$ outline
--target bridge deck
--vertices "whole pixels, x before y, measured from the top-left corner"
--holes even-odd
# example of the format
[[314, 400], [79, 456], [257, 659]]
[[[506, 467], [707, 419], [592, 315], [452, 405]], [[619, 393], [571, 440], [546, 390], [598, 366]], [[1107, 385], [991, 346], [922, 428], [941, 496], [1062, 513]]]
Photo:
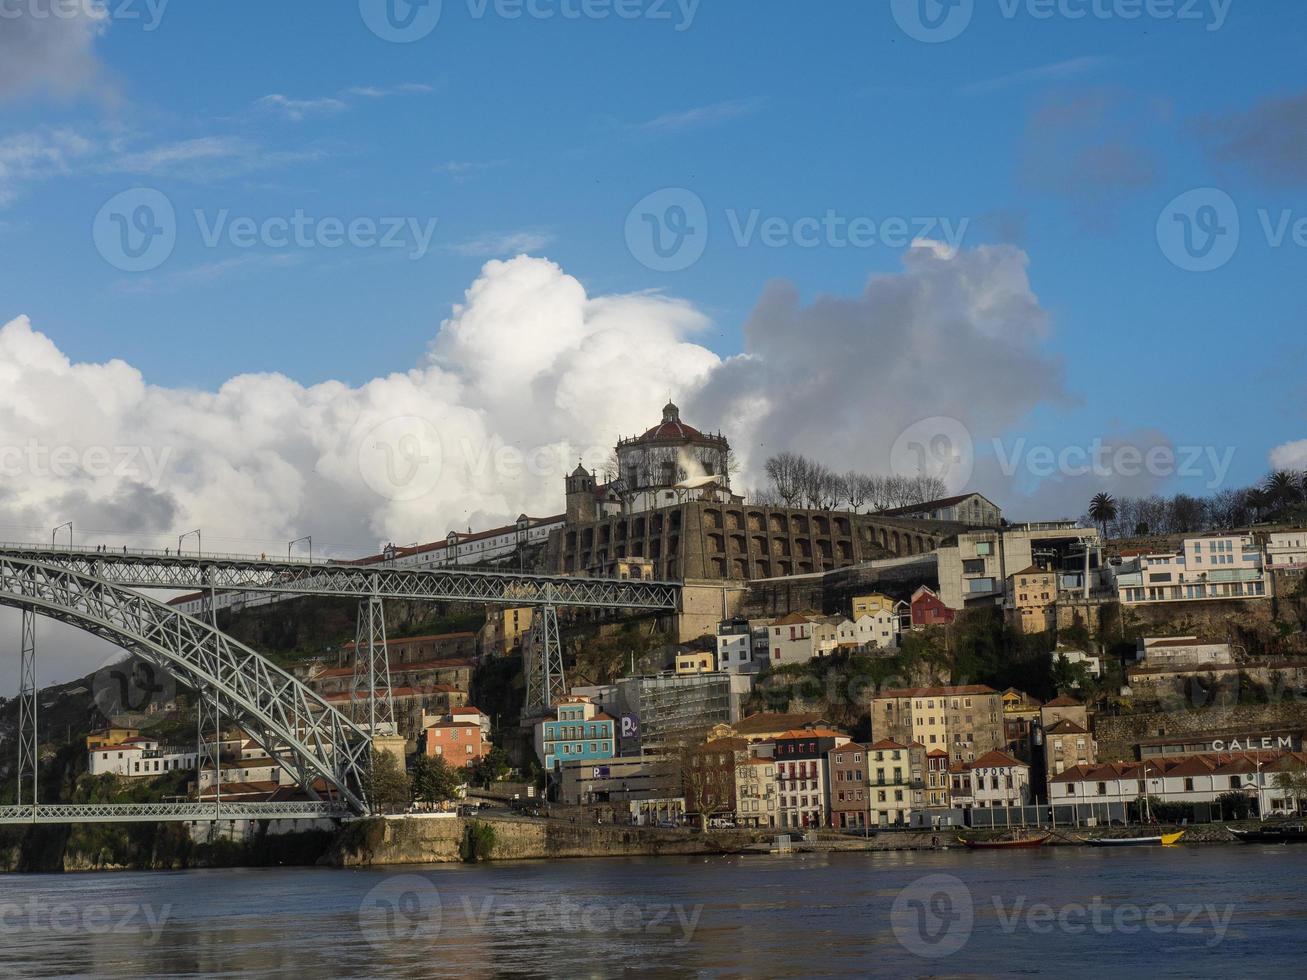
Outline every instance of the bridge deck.
[[353, 816], [351, 811], [338, 805], [307, 802], [265, 803], [222, 803], [186, 802], [180, 803], [97, 804], [44, 804], [0, 807], [0, 825], [166, 822], [269, 819], [282, 820], [342, 819]]
[[462, 600], [529, 606], [547, 605], [677, 611], [680, 606], [682, 583], [471, 571], [454, 568], [420, 569], [399, 568], [385, 562], [365, 565], [337, 561], [277, 560], [232, 555], [162, 554], [152, 551], [101, 551], [91, 548], [0, 543], [0, 556], [54, 565], [113, 584], [136, 588], [236, 591], [301, 595], [324, 595], [444, 601]]

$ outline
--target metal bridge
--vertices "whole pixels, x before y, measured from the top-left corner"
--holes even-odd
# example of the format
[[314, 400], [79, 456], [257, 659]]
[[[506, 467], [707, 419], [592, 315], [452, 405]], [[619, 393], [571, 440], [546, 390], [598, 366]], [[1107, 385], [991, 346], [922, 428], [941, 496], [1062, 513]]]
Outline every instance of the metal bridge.
[[[681, 583], [580, 578], [449, 569], [404, 569], [392, 564], [280, 560], [234, 555], [206, 555], [0, 543], [0, 604], [22, 609], [21, 681], [18, 742], [18, 807], [0, 807], [0, 824], [332, 818], [371, 811], [366, 789], [375, 736], [395, 732], [382, 599], [466, 601], [537, 608], [526, 650], [527, 714], [546, 713], [566, 691], [557, 618], [557, 606], [678, 612], [682, 589]], [[246, 803], [232, 802], [110, 805], [37, 804], [38, 749], [35, 616], [39, 613], [97, 635], [159, 667], [196, 692], [200, 740], [207, 720], [217, 735], [225, 718], [239, 725], [316, 800], [308, 803]], [[217, 630], [215, 597], [220, 592], [356, 597], [360, 602], [349, 718], [255, 651]], [[134, 591], [144, 589], [202, 590], [207, 599], [201, 619]], [[328, 787], [328, 799], [320, 801], [313, 787], [319, 780]], [[214, 766], [222, 766], [215, 746]]]
[[299, 802], [272, 803], [258, 802], [240, 803], [181, 802], [175, 803], [99, 804], [37, 804], [13, 806], [0, 806], [0, 825], [96, 823], [177, 822], [253, 820], [297, 820], [340, 819], [355, 816], [350, 808], [329, 803]]
[[270, 560], [240, 556], [213, 556], [103, 551], [92, 549], [0, 543], [0, 556], [61, 566], [105, 582], [136, 588], [233, 591], [439, 601], [468, 601], [521, 606], [559, 606], [677, 611], [680, 605], [682, 583], [586, 578], [452, 569], [404, 569], [387, 563], [367, 564]]

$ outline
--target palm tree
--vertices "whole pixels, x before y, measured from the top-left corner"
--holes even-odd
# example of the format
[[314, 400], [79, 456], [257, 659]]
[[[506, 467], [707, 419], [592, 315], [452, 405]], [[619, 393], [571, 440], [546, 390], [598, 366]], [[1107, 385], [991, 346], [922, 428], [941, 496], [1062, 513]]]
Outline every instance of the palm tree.
[[1117, 516], [1117, 505], [1115, 499], [1109, 494], [1105, 492], [1099, 492], [1092, 498], [1088, 512], [1089, 517], [1100, 526], [1103, 538], [1107, 538], [1107, 523], [1115, 520]]
[[1245, 506], [1252, 511], [1254, 520], [1260, 520], [1263, 511], [1267, 509], [1270, 504], [1267, 494], [1261, 488], [1253, 487], [1245, 491], [1244, 500]]
[[1268, 476], [1263, 487], [1263, 491], [1268, 499], [1268, 502], [1278, 507], [1286, 507], [1298, 502], [1302, 497], [1302, 492], [1298, 475], [1290, 471], [1281, 470]]

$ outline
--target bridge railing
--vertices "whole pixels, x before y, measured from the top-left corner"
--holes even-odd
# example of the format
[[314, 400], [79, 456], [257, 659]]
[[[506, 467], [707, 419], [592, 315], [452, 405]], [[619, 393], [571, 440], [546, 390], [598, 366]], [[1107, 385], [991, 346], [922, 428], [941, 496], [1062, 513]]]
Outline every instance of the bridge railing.
[[208, 821], [269, 819], [342, 819], [353, 815], [349, 809], [338, 805], [315, 802], [233, 802], [221, 803], [188, 801], [167, 803], [97, 804], [49, 804], [0, 806], [0, 824], [36, 824]]

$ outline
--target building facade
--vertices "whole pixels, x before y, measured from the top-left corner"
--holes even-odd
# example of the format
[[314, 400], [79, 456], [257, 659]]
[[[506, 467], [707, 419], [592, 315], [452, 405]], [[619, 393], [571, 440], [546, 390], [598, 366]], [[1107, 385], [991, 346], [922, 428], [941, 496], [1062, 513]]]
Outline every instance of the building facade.
[[888, 739], [904, 744], [920, 744], [928, 751], [939, 749], [946, 751], [953, 761], [969, 762], [1005, 744], [1001, 698], [998, 692], [984, 685], [967, 685], [894, 689], [881, 691], [872, 697], [870, 709], [872, 735], [875, 740]]
[[556, 707], [555, 718], [538, 722], [535, 727], [536, 753], [547, 773], [554, 773], [563, 763], [592, 761], [611, 759], [617, 755], [617, 740], [614, 718], [600, 711], [590, 698], [572, 695], [562, 698]]

